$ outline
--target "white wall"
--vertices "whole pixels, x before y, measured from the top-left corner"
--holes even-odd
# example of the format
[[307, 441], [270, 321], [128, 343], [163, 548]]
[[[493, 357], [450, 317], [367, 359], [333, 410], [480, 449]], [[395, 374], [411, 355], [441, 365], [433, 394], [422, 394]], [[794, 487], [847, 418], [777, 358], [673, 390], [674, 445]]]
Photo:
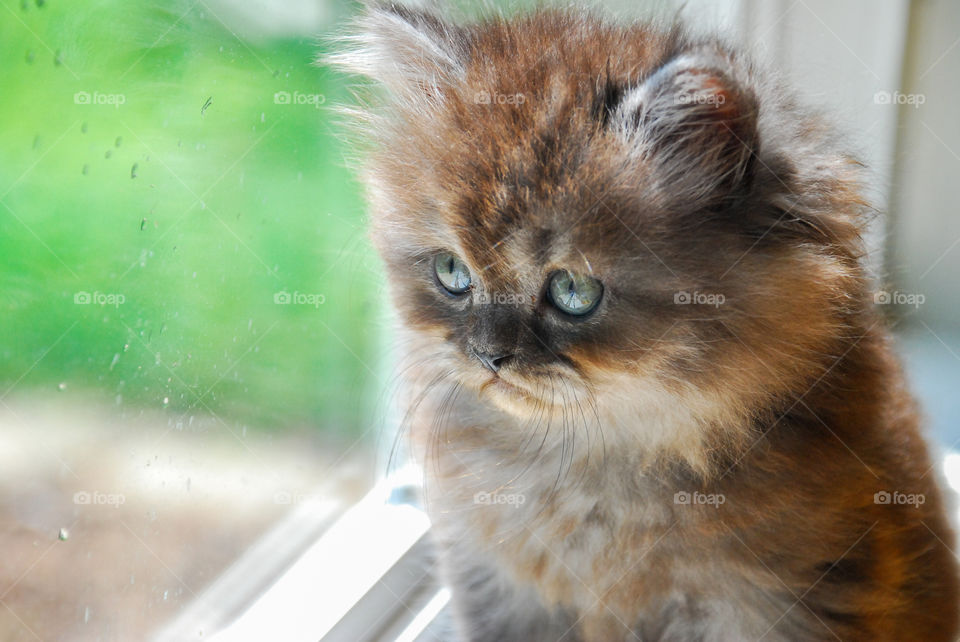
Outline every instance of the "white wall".
[[960, 331], [960, 4], [955, 0], [915, 0], [912, 4], [907, 53], [902, 92], [922, 96], [926, 101], [918, 107], [902, 106], [890, 225], [888, 267], [904, 291], [925, 294], [926, 300], [914, 321], [922, 321], [938, 331]]

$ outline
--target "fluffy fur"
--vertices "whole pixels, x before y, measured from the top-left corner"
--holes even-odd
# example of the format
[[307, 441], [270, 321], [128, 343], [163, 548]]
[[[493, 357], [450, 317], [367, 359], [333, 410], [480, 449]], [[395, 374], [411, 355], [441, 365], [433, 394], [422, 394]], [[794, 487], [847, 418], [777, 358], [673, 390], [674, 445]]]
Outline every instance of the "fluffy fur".
[[[733, 640], [737, 639], [952, 640], [957, 632], [957, 566], [949, 548], [953, 541], [916, 417], [881, 319], [871, 307], [859, 233], [869, 209], [860, 192], [860, 169], [821, 117], [800, 106], [775, 78], [718, 39], [689, 37], [680, 27], [612, 24], [586, 12], [547, 10], [464, 25], [395, 5], [369, 6], [333, 63], [385, 87], [385, 99], [354, 112], [372, 144], [365, 163], [373, 232], [404, 327], [412, 434], [427, 473], [426, 497], [462, 637], [466, 640]], [[586, 318], [569, 317], [550, 304], [546, 283], [558, 269], [593, 275], [605, 288], [598, 309]], [[472, 290], [457, 298], [442, 290], [433, 272], [433, 256], [450, 251], [470, 266]], [[478, 351], [509, 355], [496, 373], [474, 356]], [[923, 504], [882, 503], [882, 491], [923, 498]]]

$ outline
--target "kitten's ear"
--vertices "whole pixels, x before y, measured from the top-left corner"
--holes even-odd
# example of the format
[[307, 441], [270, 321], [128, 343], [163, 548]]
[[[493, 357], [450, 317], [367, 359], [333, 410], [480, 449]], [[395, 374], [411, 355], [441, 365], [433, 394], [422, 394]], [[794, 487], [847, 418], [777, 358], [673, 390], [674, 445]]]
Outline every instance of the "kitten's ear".
[[352, 34], [341, 39], [346, 46], [344, 51], [330, 56], [325, 60], [348, 72], [368, 77], [382, 84], [395, 96], [417, 100], [442, 98], [444, 87], [463, 76], [466, 56], [467, 38], [463, 29], [425, 11], [409, 8], [397, 3], [373, 3], [368, 4], [364, 12], [357, 20]]
[[613, 114], [612, 123], [630, 143], [634, 149], [655, 166], [654, 174], [665, 197], [684, 207], [709, 207], [729, 198], [749, 185], [750, 166], [759, 145], [757, 129], [758, 103], [754, 93], [737, 81], [737, 74], [730, 60], [717, 51], [699, 50], [678, 55], [655, 72], [639, 86], [624, 93]]

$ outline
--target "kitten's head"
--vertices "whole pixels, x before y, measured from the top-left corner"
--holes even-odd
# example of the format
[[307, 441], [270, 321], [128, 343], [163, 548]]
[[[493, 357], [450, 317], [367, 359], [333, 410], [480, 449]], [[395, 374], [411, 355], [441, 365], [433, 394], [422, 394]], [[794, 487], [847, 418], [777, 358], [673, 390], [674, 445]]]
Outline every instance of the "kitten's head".
[[586, 14], [545, 11], [518, 18], [458, 26], [431, 15], [391, 6], [371, 10], [362, 18], [353, 48], [335, 61], [386, 86], [388, 100], [361, 115], [377, 145], [367, 162], [374, 240], [384, 259], [393, 299], [425, 360], [418, 369], [456, 380], [509, 412], [530, 417], [543, 412], [581, 413], [589, 400], [592, 413], [677, 449], [730, 441], [725, 429], [815, 378], [862, 300], [857, 262], [859, 201], [850, 160], [835, 151], [827, 130], [795, 107], [738, 55], [712, 39], [691, 39], [678, 29], [611, 25]]

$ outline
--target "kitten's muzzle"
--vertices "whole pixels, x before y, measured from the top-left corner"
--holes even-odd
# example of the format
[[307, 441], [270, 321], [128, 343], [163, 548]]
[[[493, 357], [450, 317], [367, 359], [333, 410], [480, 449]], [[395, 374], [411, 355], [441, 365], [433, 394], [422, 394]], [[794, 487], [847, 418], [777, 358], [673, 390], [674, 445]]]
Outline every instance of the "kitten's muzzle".
[[473, 349], [473, 355], [488, 369], [493, 373], [497, 373], [503, 365], [515, 355], [508, 353], [492, 353], [487, 351]]

